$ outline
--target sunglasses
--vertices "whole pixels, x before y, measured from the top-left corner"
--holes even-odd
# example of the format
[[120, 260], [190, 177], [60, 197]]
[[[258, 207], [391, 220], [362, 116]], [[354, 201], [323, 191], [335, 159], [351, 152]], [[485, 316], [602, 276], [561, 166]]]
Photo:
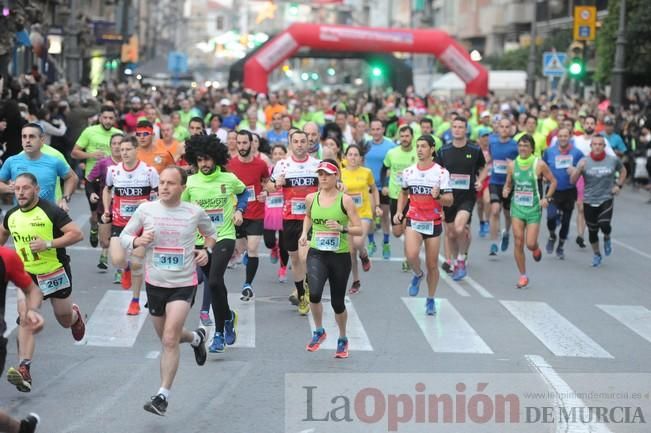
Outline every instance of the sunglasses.
[[151, 135], [151, 133], [149, 132], [136, 132], [135, 136], [136, 135], [138, 137], [146, 137]]

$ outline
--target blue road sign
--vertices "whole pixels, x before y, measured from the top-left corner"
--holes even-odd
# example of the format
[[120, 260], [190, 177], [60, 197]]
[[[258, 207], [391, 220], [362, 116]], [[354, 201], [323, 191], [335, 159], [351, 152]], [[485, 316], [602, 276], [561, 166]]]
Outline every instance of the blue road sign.
[[565, 64], [567, 58], [567, 54], [551, 51], [549, 52], [543, 52], [543, 75], [550, 77], [562, 77], [566, 73]]
[[181, 52], [170, 52], [168, 56], [168, 71], [176, 75], [186, 73], [188, 70], [188, 60], [187, 55]]

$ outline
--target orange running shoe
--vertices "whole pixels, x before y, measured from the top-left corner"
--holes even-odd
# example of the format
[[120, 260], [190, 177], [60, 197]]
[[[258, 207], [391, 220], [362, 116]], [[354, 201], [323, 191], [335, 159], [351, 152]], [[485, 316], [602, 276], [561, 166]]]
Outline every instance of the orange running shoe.
[[131, 287], [132, 281], [132, 277], [130, 268], [127, 268], [123, 270], [121, 278], [121, 285], [124, 290], [129, 290]]
[[529, 280], [527, 276], [523, 275], [519, 278], [517, 285], [515, 286], [520, 289], [525, 287], [529, 284]]
[[140, 308], [139, 301], [132, 300], [129, 305], [127, 313], [127, 315], [133, 316], [135, 315], [139, 315], [140, 311]]

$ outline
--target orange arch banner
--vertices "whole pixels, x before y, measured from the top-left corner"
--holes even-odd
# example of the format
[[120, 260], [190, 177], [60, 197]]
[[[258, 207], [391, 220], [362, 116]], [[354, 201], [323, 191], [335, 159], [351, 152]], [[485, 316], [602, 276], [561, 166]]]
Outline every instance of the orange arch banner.
[[257, 92], [268, 93], [268, 75], [278, 66], [302, 47], [307, 47], [317, 50], [344, 52], [408, 52], [422, 54], [432, 54], [449, 69], [458, 75], [466, 85], [466, 93], [481, 96], [488, 95], [488, 72], [483, 66], [471, 60], [468, 53], [458, 42], [445, 32], [437, 30], [358, 27], [331, 25], [307, 24], [293, 24], [274, 38], [247, 60], [244, 66], [244, 87]]

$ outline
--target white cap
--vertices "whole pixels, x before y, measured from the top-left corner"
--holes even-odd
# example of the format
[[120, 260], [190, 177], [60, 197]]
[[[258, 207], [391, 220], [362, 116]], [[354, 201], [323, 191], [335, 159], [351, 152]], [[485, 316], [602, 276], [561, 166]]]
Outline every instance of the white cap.
[[135, 96], [134, 95], [131, 99], [131, 103], [140, 103], [142, 102], [140, 98], [141, 97]]
[[490, 117], [490, 112], [488, 110], [484, 110], [481, 114], [480, 116], [481, 118], [486, 117]]
[[502, 112], [506, 111], [510, 111], [511, 110], [511, 106], [507, 103], [502, 103], [500, 107], [500, 111]]
[[224, 105], [229, 106], [231, 105], [231, 101], [227, 98], [224, 98], [220, 100], [220, 105]]

